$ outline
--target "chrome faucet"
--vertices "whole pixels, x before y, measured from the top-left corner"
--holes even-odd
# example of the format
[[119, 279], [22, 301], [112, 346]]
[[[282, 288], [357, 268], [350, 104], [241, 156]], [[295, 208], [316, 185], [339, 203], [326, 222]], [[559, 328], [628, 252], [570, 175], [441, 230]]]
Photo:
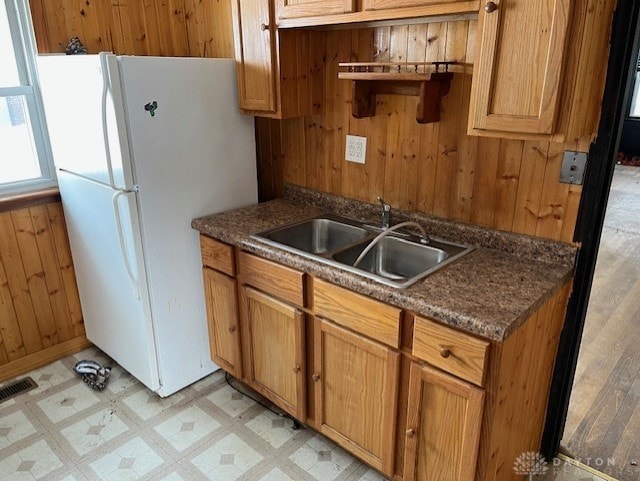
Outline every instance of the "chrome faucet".
[[389, 228], [391, 223], [391, 206], [384, 201], [382, 197], [378, 196], [377, 199], [382, 205], [381, 223], [381, 227], [384, 231]]
[[420, 232], [420, 244], [429, 244], [430, 240], [424, 228], [418, 223], [411, 221], [406, 221], [387, 228], [370, 241], [357, 258], [352, 266], [357, 267], [362, 260], [371, 249], [382, 239], [397, 230], [404, 227], [412, 227], [416, 229]]

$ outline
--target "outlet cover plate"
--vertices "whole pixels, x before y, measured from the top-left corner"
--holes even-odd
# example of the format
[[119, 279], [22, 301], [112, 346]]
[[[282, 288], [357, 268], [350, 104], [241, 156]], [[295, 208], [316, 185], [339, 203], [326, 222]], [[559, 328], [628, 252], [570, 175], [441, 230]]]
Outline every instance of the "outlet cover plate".
[[346, 137], [345, 160], [357, 163], [364, 164], [366, 157], [366, 150], [367, 138], [358, 136], [351, 135], [347, 135]]
[[570, 151], [565, 151], [564, 154], [560, 178], [560, 182], [581, 185], [583, 182], [584, 175], [587, 159], [587, 153]]

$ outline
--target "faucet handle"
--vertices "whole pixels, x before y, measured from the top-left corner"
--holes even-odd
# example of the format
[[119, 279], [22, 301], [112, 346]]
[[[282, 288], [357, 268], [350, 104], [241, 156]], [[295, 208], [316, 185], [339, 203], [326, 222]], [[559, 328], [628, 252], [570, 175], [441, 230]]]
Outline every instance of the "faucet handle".
[[381, 196], [377, 196], [376, 198], [381, 204], [383, 208], [383, 210], [388, 211], [391, 209], [391, 206], [385, 202], [383, 198]]

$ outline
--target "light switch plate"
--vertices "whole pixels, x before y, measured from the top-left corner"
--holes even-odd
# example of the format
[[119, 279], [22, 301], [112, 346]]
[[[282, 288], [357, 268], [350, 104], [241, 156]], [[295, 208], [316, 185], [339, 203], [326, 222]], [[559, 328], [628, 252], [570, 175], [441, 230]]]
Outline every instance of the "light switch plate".
[[365, 163], [366, 155], [366, 150], [367, 138], [358, 136], [351, 135], [347, 135], [346, 137], [345, 160], [358, 163], [363, 164]]
[[570, 151], [565, 151], [564, 154], [560, 178], [560, 182], [564, 183], [577, 184], [581, 185], [583, 182], [584, 175], [587, 159], [587, 153]]

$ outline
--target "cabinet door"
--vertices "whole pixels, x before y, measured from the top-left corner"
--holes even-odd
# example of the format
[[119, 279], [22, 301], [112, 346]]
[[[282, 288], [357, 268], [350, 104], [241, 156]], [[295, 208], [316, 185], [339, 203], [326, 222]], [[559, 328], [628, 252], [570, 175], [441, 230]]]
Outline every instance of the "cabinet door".
[[245, 355], [245, 380], [258, 392], [268, 398], [302, 422], [306, 421], [305, 351], [304, 334], [304, 314], [300, 310], [244, 285], [241, 292], [243, 332]]
[[242, 369], [238, 312], [237, 303], [237, 289], [235, 279], [209, 268], [203, 268], [203, 274], [211, 356], [212, 360], [226, 371], [238, 378], [242, 377]]
[[458, 1], [467, 1], [465, 0], [363, 0], [363, 10], [383, 10], [410, 7], [414, 7], [427, 6], [446, 3], [454, 3]]
[[411, 366], [407, 419], [404, 472], [403, 477], [404, 481], [474, 481], [475, 474], [484, 401], [484, 391], [465, 382], [432, 368], [413, 362]]
[[250, 1], [232, 0], [232, 5], [238, 89], [239, 105], [241, 109], [268, 112], [276, 112], [276, 92], [275, 83], [277, 64], [275, 45], [275, 32], [269, 0], [260, 0]]
[[387, 475], [392, 476], [395, 445], [395, 436], [400, 354], [395, 350], [351, 332], [327, 321], [316, 318], [314, 328], [314, 369], [312, 378], [315, 382], [315, 418], [321, 432]]
[[475, 129], [522, 133], [553, 134], [556, 122], [567, 31], [569, 26], [570, 0], [497, 0], [488, 2], [480, 11], [478, 33], [478, 44], [473, 75], [469, 125], [471, 134]]
[[278, 17], [282, 19], [289, 18], [300, 18], [353, 12], [355, 9], [355, 0], [278, 0]]

